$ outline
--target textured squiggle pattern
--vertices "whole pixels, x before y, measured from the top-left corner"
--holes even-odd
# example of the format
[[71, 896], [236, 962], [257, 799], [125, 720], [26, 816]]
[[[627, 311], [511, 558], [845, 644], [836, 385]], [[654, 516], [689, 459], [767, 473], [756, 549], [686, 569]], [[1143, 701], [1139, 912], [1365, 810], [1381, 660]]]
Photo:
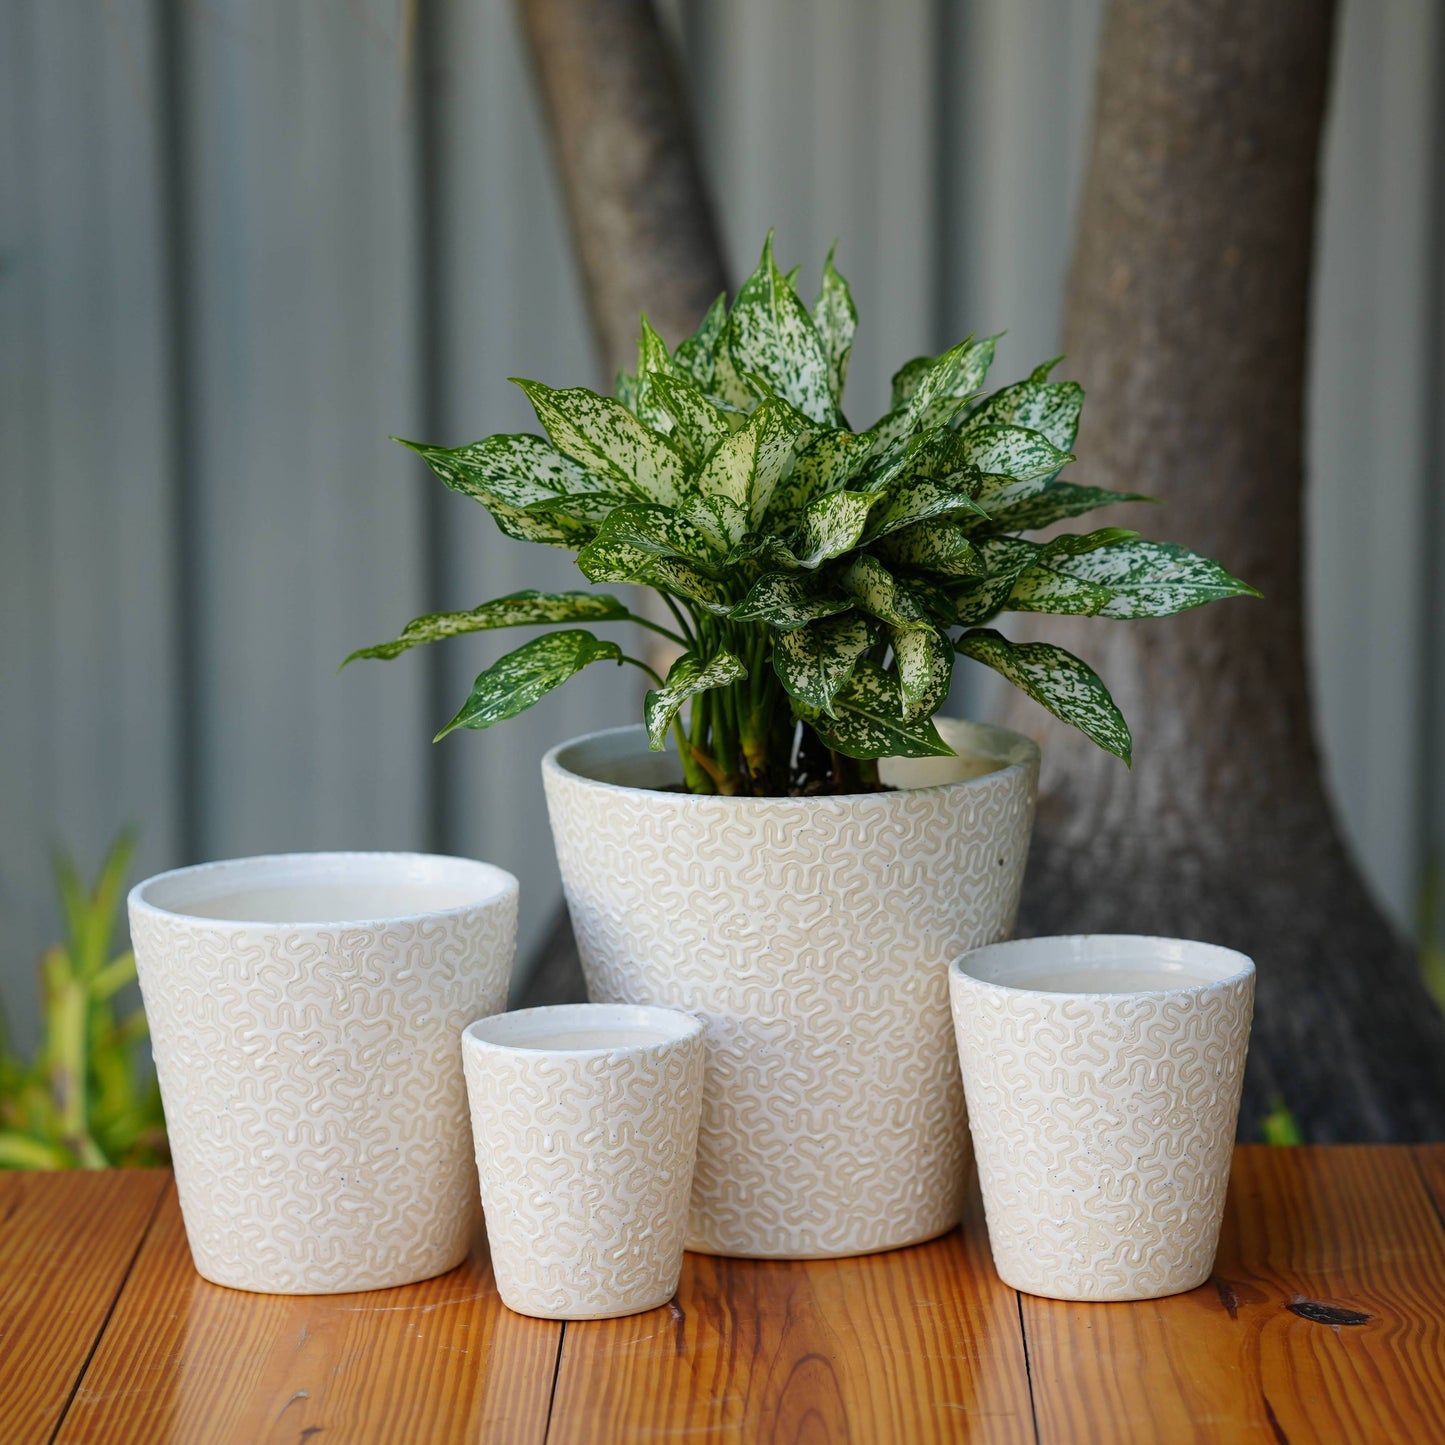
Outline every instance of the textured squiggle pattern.
[[1005, 1282], [1026, 1292], [1078, 1300], [1144, 1299], [1175, 1293], [1201, 1285], [1212, 1270], [1229, 1174], [1254, 992], [1254, 974], [1188, 993], [1092, 998], [1063, 998], [990, 986], [953, 973], [953, 1004], [971, 1128], [995, 1265]]
[[786, 1258], [857, 1254], [912, 1243], [947, 1231], [961, 1218], [968, 1135], [948, 1008], [947, 964], [964, 950], [1008, 936], [1015, 915], [1033, 813], [1038, 752], [1020, 738], [945, 720], [939, 726], [956, 747], [987, 738], [990, 752], [1011, 745], [1022, 760], [979, 777], [943, 786], [837, 798], [752, 800], [698, 797], [597, 783], [561, 765], [558, 754], [580, 757], [589, 743], [548, 755], [543, 771], [559, 861], [589, 992], [593, 1001], [662, 1004], [687, 1010], [706, 1020], [708, 1072], [687, 1247], [711, 1253]]
[[271, 932], [204, 919], [171, 918], [131, 904], [131, 928], [188, 1239], [198, 1272], [215, 1283], [252, 1291], [305, 1294], [382, 1288], [440, 1274], [464, 1258], [480, 1212], [458, 1038], [465, 1024], [505, 1007], [515, 938], [516, 889], [506, 896], [462, 912], [374, 927], [283, 926]]
[[674, 1294], [679, 1279], [702, 1095], [703, 1039], [698, 1035], [641, 1050], [568, 1056], [464, 1047], [464, 1063], [473, 1116], [476, 1157], [495, 1277], [503, 1301], [514, 1310], [547, 1318], [590, 1319], [628, 1314], [660, 1306]]

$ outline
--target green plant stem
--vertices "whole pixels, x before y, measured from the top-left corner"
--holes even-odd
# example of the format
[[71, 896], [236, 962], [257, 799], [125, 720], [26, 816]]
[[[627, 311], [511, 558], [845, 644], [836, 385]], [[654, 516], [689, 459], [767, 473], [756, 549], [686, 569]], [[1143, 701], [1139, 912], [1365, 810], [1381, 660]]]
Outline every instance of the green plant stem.
[[665, 592], [658, 592], [665, 604], [673, 614], [685, 639], [684, 645], [697, 650], [697, 631], [695, 627], [690, 625], [683, 612], [670, 595]]
[[618, 662], [630, 664], [640, 669], [655, 681], [659, 688], [666, 686], [663, 678], [646, 662], [623, 653]]
[[689, 645], [688, 640], [671, 629], [654, 622], [639, 614], [629, 613], [627, 619], [664, 637], [686, 649]]
[[684, 731], [680, 717], [674, 717], [673, 724], [674, 741], [677, 748], [687, 789], [690, 793], [706, 795], [717, 792], [711, 778], [694, 757], [691, 742]]

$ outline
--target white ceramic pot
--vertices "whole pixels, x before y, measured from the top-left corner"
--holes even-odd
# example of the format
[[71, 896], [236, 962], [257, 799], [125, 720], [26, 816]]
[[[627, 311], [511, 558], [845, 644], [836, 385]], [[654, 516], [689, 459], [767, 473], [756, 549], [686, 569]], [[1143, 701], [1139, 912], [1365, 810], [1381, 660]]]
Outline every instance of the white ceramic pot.
[[187, 1234], [196, 1269], [216, 1284], [265, 1293], [320, 1294], [398, 1286], [444, 1272], [462, 1261], [480, 1219], [458, 1035], [471, 1020], [504, 1007], [513, 957], [518, 886], [513, 876], [482, 862], [412, 854], [287, 854], [215, 863], [159, 875], [135, 887], [129, 898], [130, 923]]
[[530, 1009], [481, 1020], [464, 1031], [463, 1052], [481, 1191], [494, 1273], [503, 1303], [521, 1313], [550, 1319], [589, 1320], [632, 1314], [661, 1306], [675, 1294], [680, 1273], [703, 1090], [704, 1053], [701, 1021], [671, 1009], [583, 1004]]
[[1155, 1298], [1195, 1288], [1207, 1280], [1213, 1267], [1230, 1168], [1254, 996], [1255, 968], [1245, 955], [1213, 945], [1160, 938], [1096, 935], [1022, 940], [981, 949], [956, 962], [951, 969], [952, 1002], [969, 1117], [995, 1266], [1007, 1285], [1034, 1294], [1070, 1300], [1115, 1301]]
[[960, 757], [883, 763], [882, 775], [897, 791], [835, 797], [756, 799], [694, 796], [657, 789], [679, 777], [674, 755], [649, 753], [641, 727], [602, 732], [552, 750], [542, 765], [554, 838], [590, 997], [597, 1001], [670, 1005], [696, 1013], [707, 1022], [708, 1073], [687, 1247], [709, 1253], [780, 1258], [843, 1256], [902, 1246], [944, 1233], [961, 1218], [968, 1143], [948, 1009], [946, 965], [963, 950], [1007, 936], [1014, 919], [1032, 819], [1039, 753], [1030, 741], [997, 729], [941, 719], [938, 726]]

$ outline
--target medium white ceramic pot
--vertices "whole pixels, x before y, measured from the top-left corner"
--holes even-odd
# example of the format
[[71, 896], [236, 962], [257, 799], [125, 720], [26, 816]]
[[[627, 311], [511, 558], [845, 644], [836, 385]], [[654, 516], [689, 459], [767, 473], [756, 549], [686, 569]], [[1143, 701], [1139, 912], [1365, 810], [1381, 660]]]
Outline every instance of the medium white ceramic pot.
[[494, 1273], [503, 1302], [514, 1311], [548, 1319], [585, 1320], [632, 1314], [661, 1306], [675, 1293], [680, 1273], [703, 1090], [704, 1051], [702, 1022], [687, 1014], [664, 1008], [581, 1004], [528, 1009], [477, 1021], [463, 1033], [463, 1059], [470, 1099], [478, 1171]]
[[835, 797], [732, 799], [658, 790], [680, 777], [674, 755], [650, 753], [640, 726], [599, 733], [552, 750], [542, 765], [553, 832], [590, 997], [595, 1001], [664, 1004], [694, 1012], [706, 1020], [708, 1072], [687, 1247], [716, 1254], [779, 1258], [843, 1256], [897, 1247], [937, 1236], [960, 1220], [967, 1163], [967, 1136], [948, 1008], [947, 964], [963, 950], [1007, 936], [1013, 924], [1033, 815], [1039, 752], [1026, 738], [980, 725], [939, 719], [939, 729], [960, 757], [883, 763], [882, 777], [895, 791]]
[[957, 960], [951, 970], [952, 1002], [969, 1118], [995, 1266], [1004, 1282], [1024, 1292], [1067, 1300], [1116, 1301], [1156, 1298], [1195, 1288], [1207, 1280], [1213, 1267], [1230, 1169], [1254, 995], [1255, 965], [1241, 953], [1207, 944], [1151, 937], [1090, 935], [1002, 942]]
[[504, 1008], [513, 957], [518, 886], [513, 876], [482, 862], [413, 854], [289, 854], [222, 862], [165, 873], [138, 885], [129, 896], [130, 924], [188, 1240], [197, 1270], [213, 1283], [268, 1293], [319, 1294], [389, 1287], [427, 1278], [461, 1263], [480, 1218], [458, 1036], [469, 1021]]

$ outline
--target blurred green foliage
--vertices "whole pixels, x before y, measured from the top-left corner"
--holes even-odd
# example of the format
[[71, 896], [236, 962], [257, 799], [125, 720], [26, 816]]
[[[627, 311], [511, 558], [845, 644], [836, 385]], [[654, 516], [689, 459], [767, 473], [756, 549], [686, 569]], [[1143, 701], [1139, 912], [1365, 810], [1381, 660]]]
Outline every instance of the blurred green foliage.
[[1271, 1108], [1261, 1121], [1261, 1133], [1263, 1142], [1270, 1145], [1287, 1146], [1303, 1144], [1303, 1135], [1295, 1118], [1280, 1096], [1276, 1095], [1271, 1102]]
[[126, 833], [113, 844], [92, 887], [86, 889], [71, 858], [60, 856], [55, 863], [67, 937], [46, 951], [39, 962], [43, 1039], [34, 1063], [25, 1066], [12, 1050], [0, 1018], [0, 1167], [46, 1169], [158, 1165], [169, 1161], [159, 1089], [153, 1076], [142, 1080], [139, 1053], [148, 1031], [141, 1007], [116, 1018], [117, 994], [136, 978], [135, 958], [129, 950], [111, 955], [116, 918], [135, 839]]

